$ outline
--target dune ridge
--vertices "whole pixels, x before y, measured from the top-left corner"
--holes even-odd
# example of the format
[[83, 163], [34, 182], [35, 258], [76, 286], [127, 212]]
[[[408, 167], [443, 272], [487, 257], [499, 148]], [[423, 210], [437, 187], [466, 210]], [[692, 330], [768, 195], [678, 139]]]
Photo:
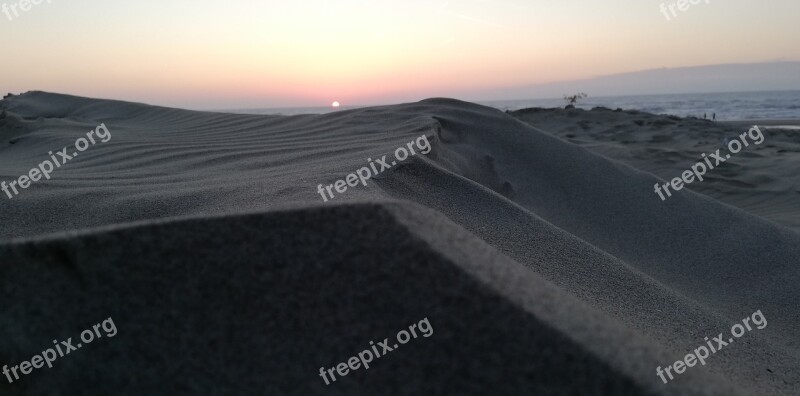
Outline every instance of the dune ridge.
[[[590, 393], [600, 389], [615, 394], [639, 394], [661, 391], [643, 376], [667, 354], [507, 258], [434, 211], [405, 203], [385, 202], [279, 210], [263, 214], [216, 216], [140, 223], [2, 245], [4, 285], [15, 285], [13, 298], [3, 298], [4, 306], [13, 306], [2, 318], [3, 328], [12, 328], [20, 321], [30, 323], [30, 306], [36, 306], [50, 321], [33, 323], [16, 336], [17, 344], [4, 343], [0, 349], [1, 358], [22, 356], [46, 335], [80, 328], [87, 317], [114, 316], [120, 337], [87, 348], [59, 362], [55, 372], [72, 380], [59, 385], [64, 393], [86, 393], [85, 383], [99, 384], [88, 390], [91, 394], [125, 393], [235, 391], [239, 393], [300, 394], [374, 394], [394, 383], [392, 394], [446, 393], [480, 394], [491, 388], [503, 394], [569, 392]], [[403, 346], [398, 352], [375, 362], [371, 370], [326, 386], [316, 376], [317, 366], [364, 347], [369, 339], [379, 338], [421, 313], [428, 317], [435, 332], [428, 340]], [[713, 375], [692, 372], [684, 382], [659, 394], [736, 394], [735, 388]], [[42, 373], [12, 390], [11, 394], [47, 394], [57, 376]], [[208, 370], [215, 366], [214, 375], [198, 382], [187, 382], [189, 373]], [[57, 301], [37, 288], [44, 275], [50, 288], [60, 291]], [[236, 344], [225, 338], [228, 333], [236, 333]], [[255, 371], [272, 374], [251, 377]], [[236, 241], [248, 240], [244, 248]]]
[[[35, 341], [17, 326], [42, 327], [41, 311], [60, 316], [61, 323], [95, 320], [86, 314], [113, 311], [122, 337], [126, 324], [137, 331], [132, 339], [145, 343], [146, 335], [135, 323], [150, 323], [150, 333], [160, 333], [156, 312], [169, 313], [145, 292], [151, 283], [194, 322], [182, 325], [172, 312], [164, 334], [206, 328], [196, 339], [170, 339], [178, 345], [194, 345], [206, 337], [224, 344], [230, 321], [249, 334], [245, 344], [265, 351], [253, 366], [276, 374], [260, 381], [242, 364], [233, 364], [223, 378], [193, 383], [187, 375], [214, 355], [185, 359], [173, 368], [172, 389], [244, 390], [267, 383], [282, 394], [315, 394], [391, 388], [393, 393], [480, 394], [491, 388], [504, 395], [521, 388], [546, 394], [589, 392], [597, 394], [736, 394], [794, 394], [798, 389], [800, 353], [797, 342], [800, 233], [698, 193], [683, 191], [664, 203], [651, 192], [656, 176], [581, 147], [494, 109], [447, 98], [304, 117], [262, 116], [196, 112], [32, 91], [3, 101], [10, 115], [0, 130], [0, 178], [8, 180], [26, 172], [49, 151], [67, 145], [82, 133], [104, 121], [114, 137], [61, 169], [44, 185], [36, 185], [0, 205], [0, 247], [8, 258], [0, 263], [0, 287], [8, 303], [19, 301], [5, 323], [23, 343], [2, 343], [2, 362], [35, 353]], [[314, 370], [351, 354], [370, 337], [377, 337], [429, 314], [434, 328], [459, 340], [437, 344], [436, 333], [414, 352], [387, 357], [384, 366], [326, 387]], [[760, 308], [770, 324], [664, 386], [655, 374], [656, 365], [669, 365], [712, 336]], [[336, 180], [425, 132], [434, 148], [426, 157], [415, 157], [325, 205], [315, 188]], [[61, 372], [66, 384], [81, 383], [136, 388], [115, 370], [113, 358], [131, 344], [108, 345], [108, 352], [88, 350]], [[289, 339], [286, 347], [269, 344], [252, 333], [258, 325], [280, 335], [299, 329], [301, 316], [316, 330]], [[132, 363], [153, 387], [161, 376], [140, 366], [150, 357], [169, 368], [165, 355], [148, 349]], [[236, 307], [215, 321], [195, 316], [211, 300], [219, 308]], [[41, 373], [25, 382], [33, 395], [43, 391], [56, 375]], [[274, 290], [246, 280], [246, 274], [286, 277]], [[278, 367], [265, 361], [293, 349], [297, 366]], [[96, 354], [107, 354], [109, 368], [93, 377], [87, 373]], [[321, 299], [345, 292], [353, 310]], [[59, 285], [50, 295], [30, 295], [43, 281]], [[333, 325], [340, 350], [318, 332]], [[205, 289], [194, 294], [179, 276], [183, 273]], [[51, 302], [62, 294], [71, 295], [72, 310]], [[367, 309], [369, 305], [398, 307], [392, 315]], [[488, 360], [483, 377], [468, 363]], [[498, 388], [489, 378], [509, 379], [509, 388]], [[536, 347], [523, 352], [512, 335]], [[298, 328], [275, 324], [275, 316], [294, 323]], [[181, 283], [180, 292], [169, 291], [170, 281]], [[447, 358], [424, 350], [458, 353]], [[370, 304], [355, 289], [369, 290]], [[50, 326], [42, 336], [65, 329]], [[469, 351], [456, 349], [457, 344], [474, 345]], [[282, 253], [272, 258], [266, 245]], [[294, 296], [292, 285], [306, 290]], [[166, 340], [161, 347], [177, 352]]]
[[650, 114], [642, 112], [596, 108], [589, 111], [578, 109], [529, 109], [508, 113], [531, 126], [538, 127], [563, 139], [666, 180], [671, 180], [700, 159], [702, 154], [723, 148], [725, 139], [733, 139], [758, 124], [766, 140], [760, 145], [750, 145], [714, 170], [707, 173], [703, 182], [690, 184], [688, 188], [800, 232], [800, 187], [800, 176], [794, 170], [800, 166], [800, 135], [794, 131], [774, 127], [778, 125], [800, 125], [798, 120], [747, 120], [731, 122], [713, 122], [709, 120]]

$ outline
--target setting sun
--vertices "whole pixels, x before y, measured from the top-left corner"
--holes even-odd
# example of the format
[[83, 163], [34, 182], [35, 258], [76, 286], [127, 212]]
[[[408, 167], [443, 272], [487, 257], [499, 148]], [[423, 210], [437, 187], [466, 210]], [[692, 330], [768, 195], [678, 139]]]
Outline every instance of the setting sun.
[[336, 108], [340, 107], [340, 103], [338, 101], [334, 101], [331, 105], [332, 107]]

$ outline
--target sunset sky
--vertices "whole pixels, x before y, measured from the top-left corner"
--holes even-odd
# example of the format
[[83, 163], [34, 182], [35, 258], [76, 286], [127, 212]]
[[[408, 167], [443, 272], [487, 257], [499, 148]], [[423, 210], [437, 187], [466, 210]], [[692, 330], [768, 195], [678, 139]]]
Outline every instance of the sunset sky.
[[[388, 103], [442, 96], [474, 95], [482, 89], [551, 82], [655, 68], [800, 59], [800, 35], [797, 30], [800, 0], [720, 0], [702, 1], [668, 21], [658, 8], [662, 1], [644, 0], [448, 0], [294, 0], [278, 1], [142, 0], [133, 2], [89, 0], [43, 2], [11, 19], [0, 13], [1, 61], [0, 66], [0, 90], [11, 92], [40, 90], [198, 109], [258, 107], [325, 106], [336, 100], [344, 105]], [[0, 0], [11, 6], [15, 0]]]

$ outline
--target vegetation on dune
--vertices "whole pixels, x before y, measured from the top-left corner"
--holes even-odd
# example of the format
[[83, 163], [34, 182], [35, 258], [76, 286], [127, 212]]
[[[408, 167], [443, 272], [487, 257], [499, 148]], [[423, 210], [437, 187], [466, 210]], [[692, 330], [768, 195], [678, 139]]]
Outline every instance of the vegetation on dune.
[[586, 93], [580, 93], [569, 96], [565, 94], [563, 98], [568, 103], [566, 107], [567, 108], [574, 108], [575, 104], [577, 104], [578, 100], [589, 97]]

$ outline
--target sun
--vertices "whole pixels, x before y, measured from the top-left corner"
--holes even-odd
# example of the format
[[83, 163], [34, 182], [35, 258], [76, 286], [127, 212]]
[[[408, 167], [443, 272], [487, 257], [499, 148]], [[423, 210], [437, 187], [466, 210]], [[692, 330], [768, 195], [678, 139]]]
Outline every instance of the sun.
[[332, 107], [336, 108], [340, 107], [340, 103], [338, 101], [334, 101], [331, 105]]

